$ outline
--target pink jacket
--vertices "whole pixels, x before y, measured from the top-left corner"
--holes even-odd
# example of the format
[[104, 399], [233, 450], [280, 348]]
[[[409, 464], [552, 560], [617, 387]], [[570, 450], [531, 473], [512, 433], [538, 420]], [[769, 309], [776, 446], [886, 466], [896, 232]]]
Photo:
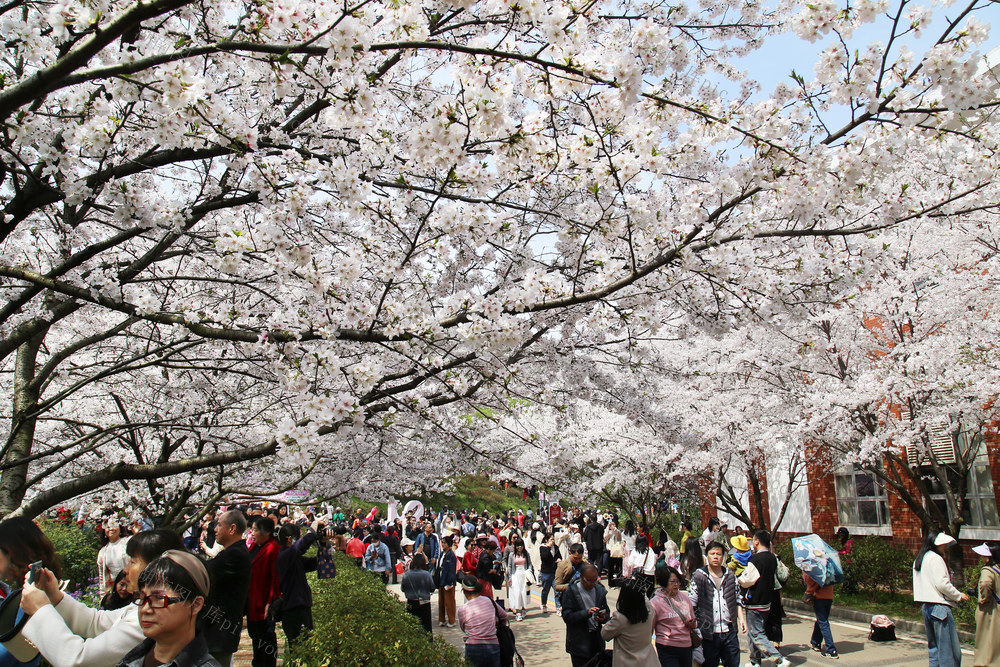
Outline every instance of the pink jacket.
[[678, 647], [691, 647], [690, 629], [684, 622], [694, 616], [694, 609], [686, 593], [680, 592], [670, 600], [680, 613], [680, 618], [668, 602], [666, 591], [662, 588], [657, 590], [651, 601], [654, 609], [654, 630], [657, 644]]

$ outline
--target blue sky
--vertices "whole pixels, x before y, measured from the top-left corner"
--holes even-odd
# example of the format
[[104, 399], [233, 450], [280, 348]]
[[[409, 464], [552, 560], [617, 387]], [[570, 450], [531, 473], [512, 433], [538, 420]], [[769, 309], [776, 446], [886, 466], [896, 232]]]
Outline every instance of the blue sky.
[[[779, 81], [790, 82], [790, 74], [793, 69], [810, 80], [814, 77], [813, 66], [822, 50], [837, 40], [836, 34], [829, 34], [814, 43], [798, 38], [793, 32], [768, 38], [762, 47], [742, 60], [740, 64], [763, 85], [761, 94], [768, 95]], [[961, 3], [947, 8], [935, 7], [932, 22], [919, 39], [909, 35], [894, 45], [894, 51], [898, 53], [899, 44], [905, 44], [916, 54], [921, 54], [938, 39], [946, 25], [946, 18], [957, 16], [968, 5]], [[1000, 3], [982, 2], [984, 8], [974, 13], [979, 20], [991, 26], [990, 38], [980, 49], [984, 56], [991, 50], [1000, 46]], [[892, 23], [884, 14], [877, 21], [854, 33], [849, 43], [852, 47], [861, 48], [875, 40], [887, 43]], [[910, 6], [919, 6], [917, 2]]]

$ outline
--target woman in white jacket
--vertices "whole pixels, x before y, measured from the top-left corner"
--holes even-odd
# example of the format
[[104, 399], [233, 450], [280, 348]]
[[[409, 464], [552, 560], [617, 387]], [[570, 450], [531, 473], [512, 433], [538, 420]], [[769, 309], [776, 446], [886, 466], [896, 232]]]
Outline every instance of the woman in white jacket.
[[944, 533], [931, 532], [917, 555], [913, 567], [913, 587], [914, 601], [921, 602], [928, 646], [930, 664], [940, 667], [961, 667], [961, 648], [952, 609], [954, 604], [968, 600], [968, 595], [961, 592], [952, 584], [948, 568], [944, 557], [951, 546], [955, 543], [955, 539]]
[[557, 524], [553, 527], [554, 543], [556, 550], [557, 559], [562, 559], [564, 554], [568, 555], [568, 551], [570, 544], [570, 530], [563, 524]]
[[[92, 609], [59, 590], [59, 583], [50, 571], [42, 569], [35, 585], [26, 583], [22, 591], [21, 608], [31, 616], [20, 634], [37, 647], [42, 656], [55, 667], [106, 667], [117, 664], [122, 657], [145, 639], [138, 617], [138, 607], [132, 604], [118, 610], [106, 611]], [[137, 534], [128, 541], [127, 550], [130, 559], [127, 568], [130, 593], [137, 590], [139, 575], [147, 564], [169, 549], [185, 550], [182, 540], [175, 532], [165, 529], [155, 529]]]
[[532, 564], [537, 566], [541, 564], [540, 548], [544, 540], [545, 532], [542, 528], [540, 523], [536, 521], [532, 525], [530, 530], [526, 532], [523, 538], [526, 549], [531, 558]]
[[126, 550], [128, 537], [122, 539], [120, 524], [116, 518], [111, 518], [105, 523], [104, 534], [108, 541], [99, 551], [97, 559], [98, 574], [103, 592], [106, 593], [110, 591], [118, 574], [126, 567], [128, 560]]
[[636, 540], [636, 547], [629, 557], [629, 566], [633, 577], [642, 581], [647, 593], [647, 597], [651, 597], [655, 591], [655, 571], [657, 558], [656, 554], [649, 544], [645, 535], [639, 535]]

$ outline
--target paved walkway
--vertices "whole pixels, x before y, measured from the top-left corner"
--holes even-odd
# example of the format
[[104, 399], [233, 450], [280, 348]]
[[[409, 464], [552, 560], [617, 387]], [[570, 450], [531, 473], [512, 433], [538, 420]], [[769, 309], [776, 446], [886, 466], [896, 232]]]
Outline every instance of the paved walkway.
[[[813, 618], [794, 612], [789, 612], [784, 624], [785, 643], [781, 647], [781, 652], [795, 665], [827, 665], [831, 667], [900, 667], [905, 666], [922, 667], [928, 664], [925, 638], [897, 633], [898, 641], [881, 643], [867, 641], [868, 627], [855, 623], [831, 621], [832, 630], [841, 658], [836, 660], [821, 656], [808, 647], [813, 624]], [[540, 611], [540, 595], [532, 592], [533, 609], [529, 610], [524, 621], [512, 621], [511, 625], [516, 637], [518, 650], [528, 667], [570, 667], [571, 662], [564, 650], [565, 627], [560, 617], [554, 613], [544, 614]], [[458, 626], [451, 628], [440, 627], [437, 622], [437, 595], [432, 600], [432, 616], [435, 632], [460, 649], [464, 650], [461, 632]], [[964, 650], [962, 667], [973, 667], [972, 650]], [[744, 635], [741, 639], [741, 664], [748, 662], [746, 639]], [[617, 598], [617, 589], [610, 589], [609, 604], [613, 611]], [[389, 587], [400, 595], [398, 585]], [[459, 592], [459, 604], [463, 603]]]

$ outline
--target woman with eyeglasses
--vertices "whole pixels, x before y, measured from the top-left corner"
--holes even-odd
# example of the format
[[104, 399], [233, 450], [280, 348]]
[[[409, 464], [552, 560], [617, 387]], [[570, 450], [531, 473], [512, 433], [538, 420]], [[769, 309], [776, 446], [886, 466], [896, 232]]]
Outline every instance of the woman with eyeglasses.
[[[42, 569], [35, 584], [24, 584], [20, 607], [31, 616], [20, 634], [34, 645], [48, 662], [58, 667], [106, 667], [117, 664], [124, 655], [144, 639], [137, 608], [133, 603], [115, 611], [104, 611], [90, 608], [61, 591], [56, 577], [49, 569]], [[180, 535], [168, 529], [156, 529], [141, 532], [132, 537], [127, 546], [128, 563], [126, 567], [129, 593], [134, 593], [138, 588], [139, 575], [148, 564], [170, 549], [184, 550]]]
[[139, 608], [138, 616], [145, 639], [123, 657], [116, 667], [143, 667], [147, 665], [162, 665], [168, 667], [221, 667], [219, 663], [210, 655], [203, 635], [197, 632], [199, 618], [207, 608], [206, 602], [210, 592], [210, 582], [207, 569], [200, 559], [187, 551], [169, 550], [148, 565], [139, 576], [134, 602]]
[[656, 582], [659, 587], [651, 601], [654, 612], [653, 623], [656, 645], [656, 651], [661, 667], [688, 667], [692, 665], [693, 645], [691, 633], [697, 626], [694, 608], [686, 593], [682, 591], [685, 583], [680, 573], [671, 566], [661, 563], [656, 568]]

